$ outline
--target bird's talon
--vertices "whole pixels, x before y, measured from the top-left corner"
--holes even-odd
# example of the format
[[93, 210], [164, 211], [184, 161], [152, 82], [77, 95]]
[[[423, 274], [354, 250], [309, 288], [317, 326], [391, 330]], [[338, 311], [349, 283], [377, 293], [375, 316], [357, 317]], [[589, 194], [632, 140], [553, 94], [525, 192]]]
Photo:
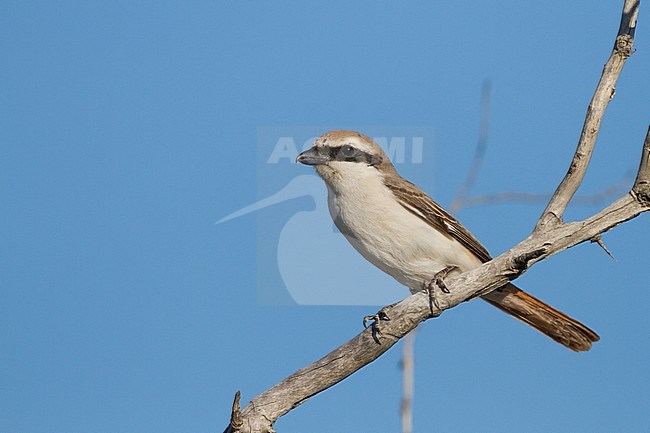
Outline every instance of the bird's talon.
[[444, 279], [453, 271], [458, 269], [458, 267], [454, 265], [451, 265], [446, 267], [440, 271], [436, 273], [430, 281], [428, 286], [430, 289], [432, 285], [438, 286], [443, 293], [449, 294], [450, 292], [446, 285]]
[[[381, 321], [389, 321], [391, 320], [386, 310], [396, 304], [392, 304], [384, 307], [373, 315], [365, 316], [363, 319], [363, 324], [364, 328], [372, 327], [373, 338], [379, 343], [377, 337], [381, 332]], [[372, 324], [368, 324], [371, 320]]]
[[[378, 333], [380, 332], [380, 321], [385, 320], [389, 320], [385, 313], [378, 312], [373, 315], [365, 316], [363, 320], [363, 325], [366, 330], [369, 326], [373, 327], [373, 330]], [[368, 322], [372, 322], [373, 322], [369, 325]]]
[[435, 287], [438, 287], [444, 294], [449, 294], [450, 292], [445, 283], [444, 280], [450, 273], [459, 268], [454, 265], [450, 265], [435, 274], [428, 284], [424, 282], [423, 288], [429, 296], [429, 304], [432, 317], [437, 317], [442, 313], [435, 313], [436, 310], [440, 311], [442, 310], [436, 299], [435, 292]]

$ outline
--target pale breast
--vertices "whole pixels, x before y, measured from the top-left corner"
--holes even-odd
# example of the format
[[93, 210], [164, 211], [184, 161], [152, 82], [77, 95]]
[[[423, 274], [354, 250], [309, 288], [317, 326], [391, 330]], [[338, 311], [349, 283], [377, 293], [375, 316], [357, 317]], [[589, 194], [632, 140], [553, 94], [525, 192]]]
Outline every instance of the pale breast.
[[338, 186], [339, 191], [328, 190], [328, 200], [330, 213], [336, 225], [356, 250], [374, 265], [414, 291], [421, 290], [422, 284], [431, 280], [435, 273], [450, 265], [458, 266], [462, 271], [476, 267], [480, 262], [457, 241], [435, 230], [423, 220], [404, 208], [378, 178], [370, 178], [354, 184]]

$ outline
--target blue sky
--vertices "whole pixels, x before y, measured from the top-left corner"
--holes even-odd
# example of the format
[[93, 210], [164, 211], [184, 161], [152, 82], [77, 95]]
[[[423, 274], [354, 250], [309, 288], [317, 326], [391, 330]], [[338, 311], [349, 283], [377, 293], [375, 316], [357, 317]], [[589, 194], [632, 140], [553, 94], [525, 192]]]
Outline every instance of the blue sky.
[[[477, 136], [481, 82], [493, 81], [489, 149], [474, 192], [551, 192], [564, 174], [579, 135], [584, 112], [614, 40], [622, 2], [459, 2], [247, 2], [5, 1], [0, 4], [0, 195], [0, 432], [220, 432], [228, 421], [228, 408], [238, 388], [246, 401], [355, 335], [374, 306], [300, 306], [281, 300], [275, 305], [259, 294], [283, 293], [282, 279], [259, 272], [275, 269], [270, 257], [287, 220], [318, 205], [308, 197], [294, 198], [220, 224], [214, 222], [273, 193], [285, 180], [311, 174], [311, 169], [284, 161], [271, 169], [263, 164], [269, 149], [259, 133], [273, 127], [286, 132], [352, 127], [371, 134], [403, 128], [432, 128], [435, 136], [422, 164], [403, 164], [397, 169], [447, 206], [467, 173]], [[574, 354], [479, 301], [460, 306], [421, 326], [416, 343], [415, 431], [494, 432], [592, 432], [647, 430], [650, 341], [648, 282], [650, 219], [642, 216], [604, 235], [616, 263], [595, 246], [584, 244], [534, 266], [517, 284], [596, 329], [603, 338], [590, 353]], [[278, 432], [399, 431], [400, 346], [342, 383], [308, 401], [276, 424]], [[627, 64], [602, 128], [594, 159], [581, 193], [596, 193], [636, 170], [650, 111], [650, 40], [642, 9], [634, 54]], [[463, 210], [458, 216], [495, 255], [528, 235], [544, 205], [504, 204]], [[368, 267], [346, 289], [367, 291], [375, 271]], [[597, 211], [599, 206], [570, 208], [568, 218], [581, 218]], [[346, 260], [321, 259], [333, 269], [353, 268]], [[300, 258], [292, 258], [290, 268], [308, 270]], [[291, 238], [296, 249], [308, 236]]]

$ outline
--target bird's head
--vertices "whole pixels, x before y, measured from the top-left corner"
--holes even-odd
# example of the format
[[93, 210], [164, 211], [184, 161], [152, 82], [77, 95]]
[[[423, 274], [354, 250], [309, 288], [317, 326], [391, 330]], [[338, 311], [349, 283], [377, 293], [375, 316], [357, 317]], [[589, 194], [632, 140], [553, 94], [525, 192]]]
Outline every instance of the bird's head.
[[395, 170], [386, 153], [370, 137], [354, 131], [342, 130], [335, 130], [324, 134], [317, 139], [312, 147], [298, 155], [297, 161], [303, 164], [315, 166], [317, 173], [329, 184], [339, 181], [349, 181], [358, 180], [370, 176], [378, 176]]

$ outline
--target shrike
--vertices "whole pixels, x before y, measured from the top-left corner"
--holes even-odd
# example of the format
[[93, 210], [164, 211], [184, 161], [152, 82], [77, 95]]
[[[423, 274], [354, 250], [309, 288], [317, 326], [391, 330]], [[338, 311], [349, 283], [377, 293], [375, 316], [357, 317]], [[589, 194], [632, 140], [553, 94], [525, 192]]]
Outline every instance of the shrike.
[[[353, 131], [331, 131], [318, 138], [310, 149], [299, 154], [297, 162], [314, 166], [319, 176], [325, 181], [328, 192], [328, 208], [336, 226], [351, 244], [364, 258], [408, 288], [413, 293], [420, 291], [441, 271], [453, 269], [452, 274], [466, 272], [492, 259], [489, 253], [474, 236], [453, 217], [417, 187], [400, 176], [385, 153], [371, 138]], [[484, 300], [536, 329], [556, 341], [575, 351], [587, 351], [599, 338], [596, 332], [509, 283], [484, 296]]]

